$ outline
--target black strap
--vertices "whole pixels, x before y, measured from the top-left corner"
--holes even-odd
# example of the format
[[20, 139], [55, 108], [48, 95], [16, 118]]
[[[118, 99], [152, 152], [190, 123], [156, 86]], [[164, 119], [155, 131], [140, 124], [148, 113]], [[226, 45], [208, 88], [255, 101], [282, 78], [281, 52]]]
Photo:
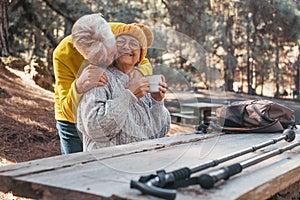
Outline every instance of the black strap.
[[253, 105], [253, 110], [263, 119], [267, 122], [271, 123], [275, 121], [276, 120], [273, 120], [267, 117], [262, 113], [260, 111], [253, 103], [252, 107]]

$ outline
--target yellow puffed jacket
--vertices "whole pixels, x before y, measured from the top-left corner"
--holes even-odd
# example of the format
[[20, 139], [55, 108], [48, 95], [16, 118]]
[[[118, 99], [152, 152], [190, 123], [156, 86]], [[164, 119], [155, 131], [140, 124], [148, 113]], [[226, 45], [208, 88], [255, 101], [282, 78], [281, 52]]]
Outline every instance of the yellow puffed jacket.
[[[55, 77], [55, 93], [54, 97], [55, 103], [55, 120], [67, 121], [72, 123], [76, 123], [76, 114], [77, 106], [79, 102], [82, 95], [77, 93], [75, 86], [75, 79], [76, 81], [78, 71], [84, 59], [82, 55], [74, 48], [71, 35], [69, 35], [62, 40], [59, 44], [54, 51], [53, 56], [53, 62]], [[152, 67], [148, 59], [145, 58], [140, 64], [139, 70], [145, 75], [152, 75]], [[121, 23], [109, 23], [113, 31], [125, 24]]]

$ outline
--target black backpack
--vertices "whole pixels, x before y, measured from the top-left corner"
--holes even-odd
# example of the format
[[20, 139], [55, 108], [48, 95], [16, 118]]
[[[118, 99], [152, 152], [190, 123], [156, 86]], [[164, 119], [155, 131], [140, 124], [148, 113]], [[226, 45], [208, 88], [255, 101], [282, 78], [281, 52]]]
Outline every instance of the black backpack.
[[295, 127], [295, 116], [294, 111], [287, 107], [272, 101], [268, 100], [249, 100], [245, 101], [240, 101], [232, 102], [231, 104], [222, 106], [216, 110], [217, 124], [218, 127], [223, 127], [220, 129], [224, 132], [233, 133], [239, 132], [248, 133], [266, 133], [283, 132], [284, 129], [291, 127]]

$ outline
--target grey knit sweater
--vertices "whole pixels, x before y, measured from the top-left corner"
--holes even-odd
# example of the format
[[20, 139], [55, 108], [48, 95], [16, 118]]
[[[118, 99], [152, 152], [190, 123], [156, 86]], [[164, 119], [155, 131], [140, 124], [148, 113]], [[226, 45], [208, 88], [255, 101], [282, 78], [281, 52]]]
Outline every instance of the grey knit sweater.
[[103, 87], [96, 87], [90, 90], [83, 95], [79, 104], [77, 115], [77, 127], [82, 134], [83, 140], [83, 147], [84, 151], [88, 151], [99, 148], [123, 144], [150, 139], [162, 137], [169, 131], [170, 125], [170, 115], [163, 102], [156, 102], [149, 93], [141, 99], [137, 99], [130, 90], [124, 88], [129, 79], [128, 76], [114, 67], [110, 67], [106, 69], [107, 79], [108, 77], [107, 84]]

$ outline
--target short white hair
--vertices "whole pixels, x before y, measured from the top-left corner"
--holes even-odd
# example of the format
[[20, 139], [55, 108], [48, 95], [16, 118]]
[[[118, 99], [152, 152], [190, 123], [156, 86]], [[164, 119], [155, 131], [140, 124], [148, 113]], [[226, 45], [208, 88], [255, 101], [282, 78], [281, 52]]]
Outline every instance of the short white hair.
[[98, 14], [93, 14], [85, 15], [79, 18], [74, 24], [72, 30], [72, 38], [74, 46], [82, 56], [92, 64], [99, 65], [105, 62], [108, 56], [113, 56], [108, 54], [108, 49], [114, 48], [115, 44], [115, 38], [110, 26], [102, 16], [99, 12]]

